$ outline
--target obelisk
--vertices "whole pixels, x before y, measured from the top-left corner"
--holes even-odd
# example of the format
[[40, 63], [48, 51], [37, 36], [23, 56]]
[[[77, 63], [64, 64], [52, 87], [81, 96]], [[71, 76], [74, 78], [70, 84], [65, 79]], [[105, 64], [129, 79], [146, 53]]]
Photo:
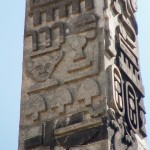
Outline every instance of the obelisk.
[[137, 10], [137, 5], [136, 0], [26, 0], [26, 13], [25, 22], [24, 45], [23, 72], [20, 122], [19, 145], [19, 150], [147, 150], [146, 142], [145, 117], [145, 111], [143, 99], [144, 97], [144, 89], [141, 78], [139, 60], [139, 54], [137, 37], [138, 33], [138, 29], [135, 14]]

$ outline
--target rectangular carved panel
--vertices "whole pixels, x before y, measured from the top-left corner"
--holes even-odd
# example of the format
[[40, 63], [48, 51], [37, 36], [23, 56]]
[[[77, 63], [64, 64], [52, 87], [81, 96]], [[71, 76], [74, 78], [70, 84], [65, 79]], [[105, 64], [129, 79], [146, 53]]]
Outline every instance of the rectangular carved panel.
[[138, 29], [135, 17], [136, 7], [136, 0], [124, 0], [122, 1], [116, 0], [27, 0], [27, 2], [24, 43], [23, 77], [22, 88], [20, 129], [19, 150], [75, 150], [117, 150], [138, 149], [138, 141], [145, 141], [146, 136], [145, 123], [145, 110], [143, 102], [144, 90], [142, 83], [139, 64], [139, 56], [137, 42]]

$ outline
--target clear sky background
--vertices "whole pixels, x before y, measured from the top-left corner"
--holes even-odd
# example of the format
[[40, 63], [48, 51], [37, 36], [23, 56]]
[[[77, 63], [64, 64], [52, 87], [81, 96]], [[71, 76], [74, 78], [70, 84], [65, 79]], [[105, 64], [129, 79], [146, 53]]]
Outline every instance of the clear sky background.
[[[18, 144], [18, 135], [19, 123], [20, 105], [21, 87], [22, 69], [22, 65], [23, 43], [24, 21], [25, 4], [25, 0], [1, 0], [0, 7], [0, 150], [17, 150]], [[142, 1], [144, 0], [138, 0], [138, 8], [137, 19], [139, 27], [139, 41], [140, 55], [141, 69], [143, 81], [145, 88], [146, 97], [145, 98], [145, 104], [147, 112], [146, 119], [147, 117], [147, 124], [148, 142], [150, 147], [150, 10], [150, 0]]]

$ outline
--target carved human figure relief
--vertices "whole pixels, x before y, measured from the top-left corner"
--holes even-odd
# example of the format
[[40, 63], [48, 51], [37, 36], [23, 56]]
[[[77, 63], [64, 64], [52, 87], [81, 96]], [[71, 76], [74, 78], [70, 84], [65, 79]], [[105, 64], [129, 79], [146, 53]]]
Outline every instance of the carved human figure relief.
[[30, 73], [34, 80], [36, 80], [38, 82], [43, 82], [49, 79], [50, 77], [51, 79], [51, 76], [57, 64], [58, 64], [62, 57], [63, 52], [61, 51], [60, 51], [56, 52], [56, 53], [43, 56], [40, 57], [36, 59], [27, 58], [29, 59], [26, 62], [26, 66], [29, 73]]

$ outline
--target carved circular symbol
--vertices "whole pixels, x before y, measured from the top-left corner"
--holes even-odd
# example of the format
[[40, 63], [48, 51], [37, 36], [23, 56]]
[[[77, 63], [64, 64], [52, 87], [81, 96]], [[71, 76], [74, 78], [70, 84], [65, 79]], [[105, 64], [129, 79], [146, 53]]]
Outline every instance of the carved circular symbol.
[[132, 86], [130, 82], [127, 82], [126, 85], [126, 98], [127, 98], [126, 100], [127, 104], [126, 102], [127, 106], [126, 104], [127, 112], [127, 116], [128, 116], [127, 118], [129, 123], [132, 130], [137, 133], [139, 130], [139, 122], [138, 111], [138, 107], [137, 102], [136, 93], [133, 86]]
[[124, 106], [124, 102], [123, 87], [122, 78], [120, 73], [118, 69], [116, 68], [115, 67], [113, 71], [114, 75], [114, 79], [113, 83], [114, 81], [115, 99], [114, 100], [115, 106], [119, 114], [123, 116], [125, 112]]

